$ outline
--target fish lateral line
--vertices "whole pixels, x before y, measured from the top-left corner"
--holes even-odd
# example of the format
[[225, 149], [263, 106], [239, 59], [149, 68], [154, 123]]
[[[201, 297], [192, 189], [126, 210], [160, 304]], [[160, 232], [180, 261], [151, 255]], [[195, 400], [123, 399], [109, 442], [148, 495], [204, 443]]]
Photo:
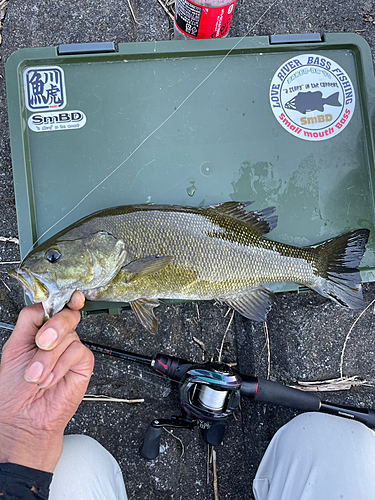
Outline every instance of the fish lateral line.
[[157, 320], [153, 310], [160, 305], [159, 299], [196, 300], [221, 300], [245, 317], [255, 321], [264, 321], [275, 300], [275, 295], [262, 285], [289, 282], [304, 285], [343, 306], [355, 309], [362, 307], [363, 303], [360, 274], [358, 269], [369, 235], [369, 229], [358, 229], [338, 236], [320, 244], [300, 248], [263, 237], [274, 225], [274, 207], [252, 212], [243, 211], [249, 202], [227, 202], [205, 207], [187, 207], [159, 205], [133, 205], [106, 209], [81, 219], [45, 242], [27, 256], [20, 271], [11, 273], [25, 287], [34, 302], [42, 302], [47, 315], [51, 316], [63, 308], [75, 290], [81, 290], [87, 299], [114, 302], [127, 302], [142, 325], [151, 333], [157, 332]]

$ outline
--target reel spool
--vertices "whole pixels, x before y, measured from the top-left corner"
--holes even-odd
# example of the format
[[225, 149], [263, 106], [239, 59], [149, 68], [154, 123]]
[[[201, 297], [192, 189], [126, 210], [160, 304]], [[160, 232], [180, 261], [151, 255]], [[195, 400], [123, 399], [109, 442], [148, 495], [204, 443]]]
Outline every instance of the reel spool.
[[187, 413], [201, 420], [213, 421], [226, 419], [238, 407], [240, 399], [240, 390], [242, 381], [240, 377], [236, 372], [226, 365], [222, 363], [207, 363], [203, 365], [196, 365], [187, 370], [181, 381], [179, 391], [180, 407]]

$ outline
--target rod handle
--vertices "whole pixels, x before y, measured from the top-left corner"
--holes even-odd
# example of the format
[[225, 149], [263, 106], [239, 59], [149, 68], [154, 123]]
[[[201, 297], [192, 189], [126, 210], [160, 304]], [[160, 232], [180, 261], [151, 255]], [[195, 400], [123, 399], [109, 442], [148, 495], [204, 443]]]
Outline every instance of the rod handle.
[[276, 382], [257, 377], [253, 377], [241, 374], [242, 382], [240, 391], [241, 395], [252, 398], [255, 402], [256, 401], [285, 406], [304, 411], [319, 411], [321, 405], [321, 401], [318, 395], [292, 388]]

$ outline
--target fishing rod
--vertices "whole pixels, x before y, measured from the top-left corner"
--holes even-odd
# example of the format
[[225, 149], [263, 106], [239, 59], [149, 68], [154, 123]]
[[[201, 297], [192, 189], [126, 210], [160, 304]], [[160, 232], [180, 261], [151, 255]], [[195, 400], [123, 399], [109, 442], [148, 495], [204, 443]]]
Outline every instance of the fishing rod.
[[159, 354], [153, 358], [132, 353], [81, 340], [82, 343], [92, 351], [115, 357], [148, 365], [158, 374], [179, 383], [179, 404], [181, 415], [166, 419], [155, 419], [147, 428], [143, 443], [140, 448], [141, 457], [151, 460], [156, 458], [159, 453], [160, 438], [163, 427], [194, 429], [197, 425], [201, 429], [204, 441], [212, 445], [219, 445], [224, 437], [226, 421], [238, 406], [240, 401], [240, 396], [247, 397], [254, 401], [289, 407], [297, 410], [321, 412], [352, 419], [363, 423], [371, 428], [375, 428], [375, 410], [335, 404], [322, 401], [318, 395], [286, 386], [280, 383], [254, 376], [247, 375], [239, 372], [228, 365], [220, 362], [210, 362], [198, 364], [181, 358]]
[[[169, 419], [155, 419], [147, 428], [143, 443], [140, 448], [141, 457], [151, 460], [158, 457], [161, 433], [164, 427], [194, 429], [197, 425], [201, 429], [204, 441], [212, 445], [219, 445], [224, 437], [226, 421], [238, 406], [240, 401], [240, 396], [247, 397], [254, 401], [289, 407], [297, 410], [321, 412], [352, 419], [363, 423], [371, 428], [375, 428], [375, 410], [335, 404], [322, 401], [318, 395], [286, 386], [282, 384], [259, 377], [247, 375], [239, 372], [228, 365], [220, 362], [210, 362], [198, 364], [181, 358], [159, 354], [154, 357], [150, 357], [121, 350], [82, 340], [80, 341], [92, 351], [125, 360], [147, 365], [157, 373], [179, 384], [179, 405], [181, 412], [181, 416], [174, 416]], [[0, 322], [0, 327], [12, 330], [15, 326]]]

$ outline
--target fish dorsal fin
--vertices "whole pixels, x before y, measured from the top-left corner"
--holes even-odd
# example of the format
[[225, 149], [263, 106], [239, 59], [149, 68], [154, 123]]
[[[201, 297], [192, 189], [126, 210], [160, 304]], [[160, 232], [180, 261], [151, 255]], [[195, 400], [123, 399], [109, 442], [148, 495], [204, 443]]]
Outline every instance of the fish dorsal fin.
[[256, 321], [265, 321], [268, 313], [271, 308], [273, 303], [276, 302], [276, 298], [273, 292], [261, 286], [256, 288], [239, 297], [224, 300], [228, 305], [247, 318]]
[[156, 333], [157, 329], [157, 321], [155, 317], [153, 309], [160, 305], [159, 301], [155, 299], [141, 298], [129, 303], [132, 309], [140, 323], [151, 333]]
[[228, 216], [232, 217], [245, 223], [260, 232], [260, 234], [266, 234], [276, 227], [278, 219], [276, 215], [271, 215], [276, 211], [275, 207], [271, 207], [258, 211], [246, 211], [244, 208], [254, 202], [237, 202], [231, 201], [220, 204], [210, 206], [217, 211]]
[[123, 266], [121, 270], [125, 273], [126, 278], [126, 282], [129, 282], [162, 270], [172, 261], [173, 257], [171, 256], [166, 256], [154, 255], [132, 261], [128, 265]]

